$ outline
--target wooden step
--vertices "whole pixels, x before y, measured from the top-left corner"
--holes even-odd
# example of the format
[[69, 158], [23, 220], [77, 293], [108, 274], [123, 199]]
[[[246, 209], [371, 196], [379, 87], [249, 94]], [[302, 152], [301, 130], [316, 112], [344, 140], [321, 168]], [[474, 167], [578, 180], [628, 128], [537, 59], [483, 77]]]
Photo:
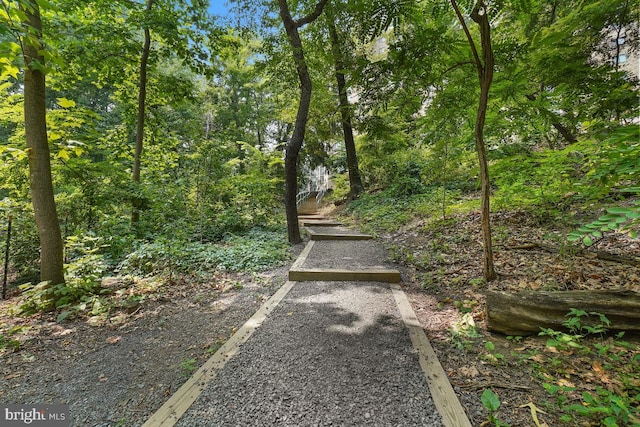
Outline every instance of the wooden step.
[[326, 219], [299, 219], [300, 226], [309, 227], [309, 226], [318, 227], [331, 227], [340, 226], [344, 224], [337, 221]]
[[298, 214], [298, 216], [297, 216], [299, 220], [326, 220], [327, 218], [322, 215], [318, 214]]
[[320, 240], [369, 240], [373, 239], [373, 236], [367, 234], [357, 233], [343, 232], [345, 233], [338, 232], [324, 233], [315, 231], [307, 227], [306, 230], [309, 235], [311, 240], [319, 241]]
[[376, 269], [351, 270], [343, 269], [333, 269], [311, 268], [309, 269], [299, 268], [289, 270], [289, 281], [363, 281], [372, 282], [399, 283], [401, 279], [400, 272], [397, 270], [376, 268]]

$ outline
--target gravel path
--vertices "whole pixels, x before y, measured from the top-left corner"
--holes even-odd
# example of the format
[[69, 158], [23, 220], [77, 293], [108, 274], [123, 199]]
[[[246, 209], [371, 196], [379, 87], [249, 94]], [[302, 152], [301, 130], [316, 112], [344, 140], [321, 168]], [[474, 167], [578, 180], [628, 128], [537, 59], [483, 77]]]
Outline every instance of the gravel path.
[[323, 426], [327, 425], [442, 426], [441, 419], [436, 410], [417, 357], [388, 286], [376, 283], [334, 282], [301, 282], [296, 284], [286, 297], [204, 391], [176, 425], [184, 427], [205, 426]]
[[393, 264], [382, 261], [386, 259], [386, 253], [380, 246], [369, 240], [357, 241], [315, 241], [310, 253], [301, 268], [333, 268], [352, 269], [357, 270], [367, 268], [394, 268]]

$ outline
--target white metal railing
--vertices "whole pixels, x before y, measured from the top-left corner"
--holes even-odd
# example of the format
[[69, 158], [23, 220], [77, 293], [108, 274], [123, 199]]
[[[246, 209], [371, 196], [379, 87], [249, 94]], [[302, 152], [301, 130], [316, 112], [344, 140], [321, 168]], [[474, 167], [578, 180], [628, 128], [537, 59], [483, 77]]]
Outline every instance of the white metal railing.
[[298, 206], [314, 194], [319, 205], [322, 199], [329, 189], [330, 176], [326, 167], [320, 166], [312, 170], [307, 170], [305, 174], [308, 177], [305, 189], [299, 191], [296, 197], [296, 202]]

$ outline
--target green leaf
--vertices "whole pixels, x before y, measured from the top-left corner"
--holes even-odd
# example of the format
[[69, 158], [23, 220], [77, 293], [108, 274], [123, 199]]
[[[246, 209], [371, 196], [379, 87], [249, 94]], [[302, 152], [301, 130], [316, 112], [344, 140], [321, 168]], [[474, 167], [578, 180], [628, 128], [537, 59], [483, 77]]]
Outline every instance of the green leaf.
[[51, 131], [48, 136], [48, 137], [50, 141], [54, 141], [58, 140], [62, 138], [62, 135], [56, 132], [52, 131]]
[[70, 311], [62, 311], [57, 317], [56, 321], [57, 323], [61, 323], [63, 321], [73, 313]]
[[494, 412], [499, 409], [501, 403], [497, 395], [490, 389], [485, 389], [481, 396], [482, 403], [490, 412]]
[[587, 416], [591, 414], [591, 413], [590, 409], [584, 406], [577, 404], [572, 404], [574, 405], [567, 406], [566, 409], [574, 412], [582, 416]]
[[590, 236], [585, 236], [583, 239], [583, 243], [587, 246], [589, 246], [593, 245], [593, 241]]
[[57, 153], [56, 158], [60, 158], [64, 160], [68, 160], [70, 159], [70, 155], [68, 151], [66, 150], [61, 150]]
[[57, 98], [58, 105], [63, 108], [71, 108], [76, 106], [76, 105], [75, 101], [66, 99], [67, 98]]
[[609, 214], [620, 215], [625, 215], [631, 212], [632, 212], [631, 209], [620, 207], [611, 207], [613, 208], [608, 208], [607, 211]]

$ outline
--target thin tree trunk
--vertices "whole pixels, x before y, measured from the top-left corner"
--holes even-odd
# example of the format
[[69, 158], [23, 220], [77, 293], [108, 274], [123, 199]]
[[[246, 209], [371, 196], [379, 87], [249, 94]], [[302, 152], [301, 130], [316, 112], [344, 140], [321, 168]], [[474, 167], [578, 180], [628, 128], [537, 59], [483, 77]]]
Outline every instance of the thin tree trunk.
[[[144, 31], [144, 41], [140, 64], [139, 81], [138, 106], [136, 132], [134, 161], [132, 179], [136, 184], [140, 183], [141, 167], [141, 160], [143, 149], [145, 121], [145, 114], [147, 87], [147, 68], [150, 51], [151, 38], [148, 24], [145, 24]], [[140, 212], [140, 201], [141, 195], [136, 192], [133, 196], [131, 224], [134, 226], [139, 222]], [[154, 0], [147, 0], [145, 14], [148, 15], [153, 6]], [[138, 191], [140, 186], [136, 185]]]
[[481, 38], [482, 54], [482, 60], [480, 57], [465, 21], [455, 0], [450, 0], [456, 14], [462, 26], [471, 48], [476, 66], [480, 85], [480, 94], [475, 127], [475, 137], [480, 169], [482, 198], [481, 215], [481, 225], [483, 240], [483, 271], [485, 280], [490, 281], [498, 278], [494, 268], [490, 219], [490, 180], [484, 140], [484, 128], [488, 103], [489, 92], [493, 77], [494, 65], [494, 59], [490, 36], [490, 24], [488, 18], [488, 5], [482, 0], [478, 0], [473, 9], [471, 15], [472, 20], [478, 24]]
[[353, 132], [350, 105], [348, 99], [345, 75], [343, 71], [344, 65], [340, 42], [336, 28], [334, 16], [330, 7], [327, 10], [327, 20], [330, 36], [339, 98], [341, 118], [346, 152], [350, 186], [350, 197], [353, 199], [357, 198], [364, 190], [360, 174]]
[[[564, 125], [557, 120], [555, 120], [552, 125], [561, 135], [566, 141], [570, 144], [577, 142], [577, 139], [567, 126]], [[534, 102], [537, 98], [533, 95], [529, 94], [525, 95], [527, 99]], [[556, 114], [545, 110], [545, 113], [550, 114], [548, 115], [556, 116]]]
[[35, 217], [41, 247], [40, 264], [42, 281], [50, 281], [54, 284], [64, 283], [63, 260], [63, 244], [54, 197], [46, 123], [45, 76], [43, 72], [45, 61], [41, 53], [43, 47], [41, 43], [42, 37], [42, 29], [39, 6], [35, 1], [22, 8], [26, 16], [26, 24], [30, 26], [31, 36], [22, 40], [25, 66], [24, 75], [24, 101], [25, 133], [29, 164], [30, 186]]
[[317, 19], [327, 1], [323, 0], [318, 3], [313, 13], [297, 21], [292, 20], [287, 0], [278, 0], [280, 13], [292, 50], [300, 85], [300, 99], [294, 128], [292, 136], [286, 145], [285, 160], [285, 206], [287, 222], [288, 238], [290, 243], [295, 244], [302, 242], [298, 224], [296, 198], [298, 189], [297, 180], [297, 167], [298, 157], [304, 139], [310, 106], [312, 90], [312, 84], [305, 58], [301, 40], [299, 35], [298, 28]]

